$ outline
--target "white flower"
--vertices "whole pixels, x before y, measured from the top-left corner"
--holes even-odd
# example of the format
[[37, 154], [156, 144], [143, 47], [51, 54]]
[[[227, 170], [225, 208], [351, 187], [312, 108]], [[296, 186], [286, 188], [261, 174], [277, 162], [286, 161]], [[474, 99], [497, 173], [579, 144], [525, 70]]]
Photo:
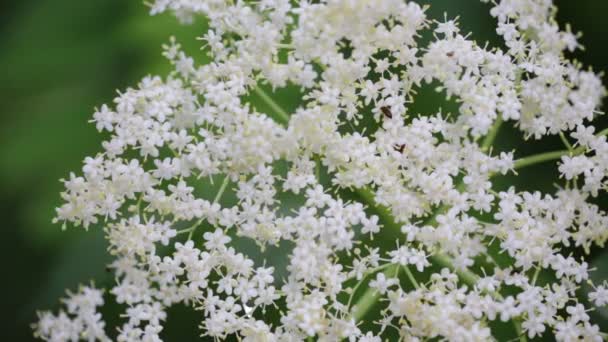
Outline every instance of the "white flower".
[[398, 280], [391, 278], [387, 279], [384, 273], [378, 273], [375, 280], [372, 280], [369, 284], [370, 288], [374, 288], [381, 294], [385, 294], [390, 287], [395, 285], [398, 284]]
[[605, 285], [599, 285], [593, 291], [589, 293], [589, 299], [594, 302], [595, 305], [599, 307], [605, 306], [608, 302], [608, 290]]
[[205, 247], [209, 250], [219, 250], [225, 248], [225, 245], [231, 241], [231, 238], [225, 235], [221, 229], [216, 229], [213, 233], [207, 232], [203, 234], [204, 239], [208, 241], [205, 243]]
[[68, 293], [69, 297], [65, 301], [67, 313], [62, 311], [56, 316], [48, 312], [39, 313], [39, 322], [34, 325], [35, 333], [36, 337], [49, 341], [55, 341], [78, 340], [82, 338], [93, 341], [110, 341], [105, 332], [105, 323], [101, 318], [101, 314], [97, 313], [97, 308], [104, 304], [101, 291], [91, 287], [81, 287], [78, 293]]

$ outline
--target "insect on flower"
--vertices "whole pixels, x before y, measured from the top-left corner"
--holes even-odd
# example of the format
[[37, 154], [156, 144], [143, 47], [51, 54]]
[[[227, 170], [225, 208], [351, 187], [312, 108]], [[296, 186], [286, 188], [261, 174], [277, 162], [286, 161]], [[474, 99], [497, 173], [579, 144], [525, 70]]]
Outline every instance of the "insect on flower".
[[395, 151], [400, 152], [398, 153], [403, 153], [404, 150], [406, 145], [404, 144], [395, 144], [393, 147]]
[[392, 119], [393, 116], [389, 106], [383, 106], [381, 107], [380, 108], [381, 111], [387, 118]]

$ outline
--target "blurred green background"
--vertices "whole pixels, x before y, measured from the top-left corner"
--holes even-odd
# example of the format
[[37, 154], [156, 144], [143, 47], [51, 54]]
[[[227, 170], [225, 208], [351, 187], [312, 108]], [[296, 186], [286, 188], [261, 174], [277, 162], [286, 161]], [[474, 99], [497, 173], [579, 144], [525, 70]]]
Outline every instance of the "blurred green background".
[[[112, 100], [117, 90], [135, 85], [143, 76], [150, 74], [165, 74], [170, 68], [161, 55], [161, 47], [174, 34], [190, 53], [201, 60], [202, 55], [194, 38], [205, 33], [204, 24], [200, 22], [192, 26], [181, 26], [169, 15], [150, 17], [143, 2], [118, 0], [92, 1], [66, 0], [5, 0], [0, 5], [0, 205], [4, 235], [1, 240], [0, 259], [4, 267], [1, 288], [3, 321], [0, 336], [1, 341], [32, 341], [29, 324], [34, 321], [36, 309], [55, 309], [66, 288], [74, 288], [93, 279], [99, 284], [111, 283], [112, 279], [103, 268], [109, 260], [100, 227], [92, 227], [88, 233], [81, 229], [68, 229], [62, 232], [60, 225], [51, 224], [62, 187], [59, 179], [79, 170], [83, 158], [100, 150], [101, 137], [89, 121], [95, 107]], [[575, 30], [585, 32], [581, 42], [587, 47], [585, 53], [577, 53], [576, 57], [597, 71], [608, 71], [608, 28], [605, 17], [608, 13], [608, 1], [589, 0], [557, 1], [560, 10], [558, 16], [561, 23], [572, 22]], [[459, 15], [465, 32], [472, 31], [477, 41], [496, 41], [488, 8], [477, 0], [428, 0], [420, 2], [431, 3], [430, 16], [441, 19], [445, 10], [452, 16]], [[524, 171], [516, 184], [522, 188], [551, 190], [556, 179], [554, 166], [542, 165]], [[498, 141], [505, 148], [519, 147], [518, 156], [561, 147], [557, 139], [546, 139], [533, 149], [524, 145], [514, 130], [504, 129]], [[170, 341], [195, 339], [199, 333], [178, 328], [195, 326], [196, 320], [181, 314], [181, 320], [172, 319], [164, 336]], [[594, 250], [591, 257], [597, 265], [608, 264], [608, 258], [602, 258], [602, 250]], [[437, 107], [436, 98], [431, 95], [421, 106], [429, 108]], [[594, 277], [608, 277], [608, 266], [603, 266]], [[598, 203], [607, 209], [606, 200], [600, 198]], [[606, 322], [596, 314], [599, 322], [606, 328]]]

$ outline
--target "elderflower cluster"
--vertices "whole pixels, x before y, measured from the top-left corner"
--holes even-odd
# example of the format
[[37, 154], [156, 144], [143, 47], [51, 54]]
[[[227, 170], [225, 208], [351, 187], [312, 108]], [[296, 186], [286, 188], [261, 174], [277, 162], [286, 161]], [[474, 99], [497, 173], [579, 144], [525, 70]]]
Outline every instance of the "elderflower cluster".
[[[408, 341], [439, 339], [458, 341], [484, 341], [505, 336], [492, 336], [495, 323], [512, 322], [513, 338], [553, 337], [560, 341], [601, 341], [603, 336], [586, 311], [608, 304], [608, 284], [593, 284], [587, 304], [577, 299], [577, 289], [589, 280], [590, 267], [583, 259], [563, 252], [570, 247], [588, 253], [593, 246], [603, 246], [608, 238], [608, 216], [592, 200], [606, 190], [608, 170], [608, 133], [591, 125], [605, 92], [599, 77], [565, 56], [580, 47], [576, 34], [557, 26], [552, 0], [497, 0], [491, 4], [490, 15], [497, 20], [496, 33], [504, 39], [504, 49], [478, 44], [460, 30], [457, 20], [432, 21], [418, 3], [401, 0], [259, 0], [154, 0], [150, 13], [173, 12], [183, 23], [204, 17], [210, 27], [203, 37], [211, 62], [200, 66], [173, 38], [163, 52], [175, 69], [167, 77], [149, 76], [95, 112], [92, 122], [107, 136], [98, 155], [86, 158], [81, 172], [64, 180], [63, 204], [57, 210], [56, 221], [80, 226], [103, 225], [114, 260], [109, 266], [117, 282], [105, 292], [124, 309], [122, 325], [108, 330], [97, 309], [104, 301], [101, 290], [86, 286], [65, 300], [66, 310], [54, 315], [45, 311], [34, 326], [35, 335], [47, 341], [161, 341], [169, 308], [179, 305], [192, 308], [200, 320], [200, 334], [218, 339], [234, 337], [244, 341], [376, 341], [397, 336]], [[494, 188], [493, 177], [509, 174], [534, 162], [557, 160], [564, 183], [555, 193], [523, 192], [513, 187], [500, 191]], [[568, 151], [515, 159], [513, 153], [492, 148], [502, 122], [515, 126], [530, 141], [559, 134]], [[456, 113], [412, 113], [417, 92], [430, 85], [458, 105]], [[299, 87], [303, 102], [291, 112], [280, 106], [271, 91]], [[253, 241], [260, 251], [242, 248], [242, 241]]]

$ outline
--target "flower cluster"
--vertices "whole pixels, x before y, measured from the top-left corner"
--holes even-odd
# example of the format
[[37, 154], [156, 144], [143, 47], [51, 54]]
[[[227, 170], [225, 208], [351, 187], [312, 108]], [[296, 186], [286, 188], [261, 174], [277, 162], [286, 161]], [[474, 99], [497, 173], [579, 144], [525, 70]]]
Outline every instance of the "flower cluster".
[[101, 318], [101, 314], [97, 313], [97, 307], [104, 305], [103, 293], [93, 287], [82, 287], [77, 294], [68, 293], [70, 297], [64, 300], [67, 312], [61, 311], [57, 316], [49, 312], [45, 312], [39, 315], [39, 321], [36, 325], [36, 335], [43, 339], [51, 341], [77, 341], [82, 338], [91, 341], [110, 341], [104, 332], [105, 324]]
[[[102, 292], [86, 286], [66, 300], [67, 314], [41, 313], [34, 333], [48, 341], [85, 340], [160, 341], [168, 308], [180, 304], [200, 310], [200, 334], [217, 338], [236, 336], [244, 341], [349, 340], [378, 341], [387, 336], [399, 336], [405, 340], [443, 339], [458, 341], [483, 341], [492, 339], [494, 322], [512, 322], [515, 337], [553, 336], [562, 341], [603, 339], [575, 292], [589, 277], [590, 267], [584, 260], [562, 252], [571, 246], [586, 252], [608, 240], [608, 215], [591, 201], [606, 189], [608, 170], [608, 131], [596, 132], [592, 123], [605, 92], [599, 76], [568, 60], [565, 54], [578, 48], [577, 34], [559, 29], [552, 0], [500, 0], [490, 9], [505, 49], [482, 46], [460, 31], [457, 20], [432, 21], [418, 3], [400, 0], [255, 1], [203, 0], [157, 0], [150, 4], [152, 14], [171, 12], [186, 23], [203, 16], [211, 28], [202, 37], [212, 62], [200, 66], [172, 39], [163, 52], [175, 69], [168, 77], [146, 76], [137, 87], [121, 92], [112, 106], [103, 106], [92, 116], [98, 130], [108, 134], [101, 153], [85, 159], [81, 175], [70, 174], [55, 221], [84, 226], [103, 224], [114, 260], [110, 266], [118, 282], [107, 291], [125, 310], [123, 325], [108, 333], [96, 308], [103, 304]], [[553, 194], [495, 189], [492, 179], [536, 162], [560, 159], [559, 170], [566, 183]], [[559, 134], [568, 150], [514, 160], [513, 152], [496, 151], [492, 145], [503, 121], [520, 129], [523, 136], [532, 140]], [[410, 107], [421, 88], [431, 85], [457, 105], [457, 113], [412, 113]], [[291, 113], [282, 108], [268, 91], [287, 87], [300, 88], [303, 103]], [[272, 247], [279, 255], [264, 259], [239, 249], [239, 241], [253, 241], [261, 252]], [[594, 285], [587, 299], [597, 307], [608, 304], [606, 283]], [[376, 325], [359, 324], [374, 311], [379, 320]], [[269, 320], [271, 310], [281, 318]], [[433, 35], [428, 43], [422, 35]]]

